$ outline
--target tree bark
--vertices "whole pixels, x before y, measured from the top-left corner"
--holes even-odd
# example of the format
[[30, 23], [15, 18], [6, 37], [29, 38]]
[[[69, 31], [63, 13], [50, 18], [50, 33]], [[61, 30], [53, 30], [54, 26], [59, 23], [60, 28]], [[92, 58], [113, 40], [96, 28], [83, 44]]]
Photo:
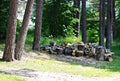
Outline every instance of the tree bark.
[[10, 0], [10, 9], [9, 16], [8, 27], [7, 31], [6, 42], [3, 56], [3, 60], [6, 61], [13, 61], [14, 59], [14, 51], [15, 43], [16, 29], [16, 25], [17, 15], [18, 1], [16, 0]]
[[111, 17], [111, 1], [109, 0], [107, 0], [107, 26], [106, 31], [107, 29], [106, 34], [106, 48], [109, 49], [110, 49], [112, 38], [112, 30]]
[[112, 30], [112, 41], [113, 43], [113, 39], [115, 36], [115, 0], [111, 0], [111, 18]]
[[15, 58], [16, 60], [20, 60], [22, 55], [24, 52], [24, 46], [25, 42], [28, 29], [28, 26], [31, 13], [33, 4], [34, 2], [34, 0], [28, 0], [26, 7], [26, 8], [23, 20], [21, 29], [20, 30], [19, 38], [18, 38], [15, 50]]
[[85, 44], [87, 41], [86, 28], [86, 0], [82, 0], [82, 40]]
[[76, 23], [75, 22], [74, 31], [74, 35], [77, 37], [79, 37], [80, 31], [80, 0], [74, 0], [74, 4], [75, 8], [78, 8], [78, 10], [75, 15], [75, 19], [76, 17], [78, 19]]
[[100, 23], [99, 30], [99, 45], [104, 46], [104, 37], [105, 23], [105, 1], [104, 0], [100, 0], [100, 4], [99, 15], [100, 18], [99, 23]]
[[116, 32], [115, 19], [116, 19], [115, 16], [115, 0], [111, 0], [113, 1], [113, 6], [112, 10], [113, 14], [113, 27], [112, 25], [113, 33], [113, 38], [117, 37], [116, 36]]
[[35, 27], [34, 36], [34, 40], [32, 49], [38, 51], [40, 51], [40, 39], [41, 35], [42, 21], [42, 12], [43, 0], [38, 0], [37, 2], [37, 6], [36, 9], [37, 7], [36, 12], [36, 16]]

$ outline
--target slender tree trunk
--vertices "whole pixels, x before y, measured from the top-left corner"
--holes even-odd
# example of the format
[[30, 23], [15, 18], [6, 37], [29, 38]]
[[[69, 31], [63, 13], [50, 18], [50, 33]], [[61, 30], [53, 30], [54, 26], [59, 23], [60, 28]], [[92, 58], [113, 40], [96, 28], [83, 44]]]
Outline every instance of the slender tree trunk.
[[16, 0], [10, 0], [10, 9], [9, 16], [8, 27], [7, 31], [6, 42], [3, 56], [3, 60], [6, 61], [13, 61], [14, 59], [14, 51], [15, 43], [16, 29], [16, 25], [17, 15], [18, 1]]
[[104, 46], [104, 37], [105, 23], [105, 1], [104, 0], [100, 0], [100, 5], [99, 14], [100, 18], [99, 23], [100, 21], [99, 32], [99, 45]]
[[41, 35], [42, 21], [42, 12], [43, 0], [38, 0], [37, 2], [37, 6], [36, 9], [37, 7], [36, 12], [36, 16], [35, 27], [34, 36], [34, 40], [32, 49], [38, 51], [40, 51], [40, 39]]
[[74, 35], [77, 37], [79, 37], [80, 31], [80, 0], [74, 0], [74, 5], [77, 9], [78, 7], [78, 10], [75, 15], [75, 19], [76, 18], [79, 20], [75, 23], [74, 30]]
[[116, 26], [115, 19], [116, 21], [115, 10], [115, 0], [113, 0], [113, 25], [114, 23], [113, 28], [113, 38], [117, 37], [116, 36]]
[[111, 0], [111, 18], [112, 30], [112, 40], [113, 42], [113, 38], [115, 37], [115, 0]]
[[109, 49], [110, 49], [112, 38], [112, 30], [111, 17], [111, 1], [109, 0], [107, 0], [107, 25], [106, 38], [106, 48]]
[[110, 0], [111, 10], [110, 8], [111, 12], [111, 24], [112, 28], [111, 33], [111, 45], [113, 41], [113, 32], [114, 20], [113, 22], [114, 18], [113, 14], [114, 16], [113, 9], [113, 1], [115, 0]]
[[22, 55], [24, 52], [24, 46], [25, 42], [28, 29], [28, 26], [31, 13], [33, 4], [34, 2], [34, 0], [28, 0], [26, 7], [26, 8], [23, 20], [21, 29], [20, 30], [19, 38], [18, 38], [15, 51], [15, 58], [16, 60], [20, 60]]
[[85, 44], [87, 41], [87, 39], [86, 30], [87, 32], [86, 27], [86, 0], [82, 0], [82, 40]]

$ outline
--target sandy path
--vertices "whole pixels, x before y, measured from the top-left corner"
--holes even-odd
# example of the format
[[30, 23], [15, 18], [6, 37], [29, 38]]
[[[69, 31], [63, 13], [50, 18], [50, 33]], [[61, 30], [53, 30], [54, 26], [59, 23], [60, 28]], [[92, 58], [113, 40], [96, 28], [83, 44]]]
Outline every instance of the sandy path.
[[111, 77], [103, 77], [105, 78], [101, 77], [89, 77], [78, 75], [74, 75], [63, 73], [48, 72], [43, 72], [34, 70], [24, 69], [20, 70], [22, 69], [18, 70], [20, 69], [6, 69], [2, 70], [2, 71], [12, 74], [12, 75], [21, 76], [27, 79], [27, 81], [120, 81], [120, 74], [115, 75]]

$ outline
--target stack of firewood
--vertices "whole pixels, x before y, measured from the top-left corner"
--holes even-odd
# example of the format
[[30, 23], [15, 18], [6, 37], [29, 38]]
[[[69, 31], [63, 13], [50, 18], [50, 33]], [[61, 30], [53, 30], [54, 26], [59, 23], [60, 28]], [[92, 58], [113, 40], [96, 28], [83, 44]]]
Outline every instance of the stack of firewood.
[[103, 61], [112, 61], [112, 58], [113, 52], [112, 52], [104, 47], [102, 46], [97, 45], [99, 44], [93, 43], [88, 43], [84, 44], [83, 42], [71, 44], [67, 42], [65, 42], [62, 44], [57, 44], [53, 41], [51, 41], [49, 45], [41, 46], [40, 49], [45, 51], [49, 53], [50, 54], [61, 54], [74, 56], [78, 57], [83, 56], [88, 58], [92, 57], [96, 59], [96, 60]]

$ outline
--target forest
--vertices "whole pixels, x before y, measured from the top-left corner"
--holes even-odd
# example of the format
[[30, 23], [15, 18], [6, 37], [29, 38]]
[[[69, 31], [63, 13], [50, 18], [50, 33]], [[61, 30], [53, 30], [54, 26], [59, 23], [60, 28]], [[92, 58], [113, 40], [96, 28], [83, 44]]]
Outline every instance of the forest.
[[[120, 26], [119, 21], [120, 23], [120, 0], [0, 0], [0, 81], [107, 81], [112, 81], [114, 80], [119, 81], [120, 69], [120, 65], [119, 61], [120, 57]], [[97, 77], [95, 78], [89, 78], [91, 77]]]

